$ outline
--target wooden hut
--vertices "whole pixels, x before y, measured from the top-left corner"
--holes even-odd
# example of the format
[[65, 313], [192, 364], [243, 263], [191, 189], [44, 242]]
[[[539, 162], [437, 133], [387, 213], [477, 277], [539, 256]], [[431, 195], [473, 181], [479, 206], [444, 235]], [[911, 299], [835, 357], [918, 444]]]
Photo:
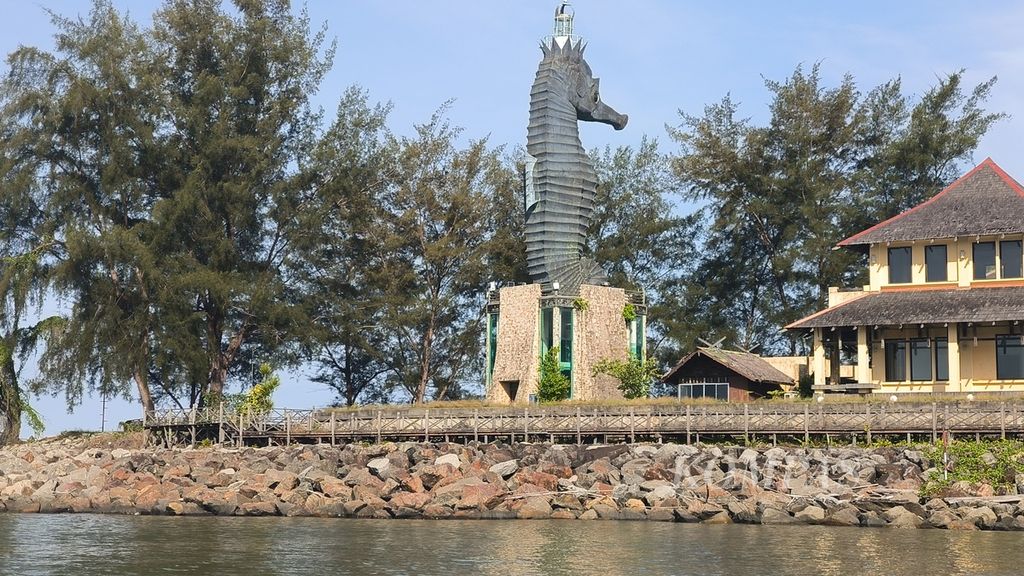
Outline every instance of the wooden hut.
[[792, 379], [757, 355], [749, 353], [712, 348], [699, 348], [685, 357], [662, 378], [662, 382], [676, 387], [679, 396], [683, 398], [712, 398], [734, 402], [741, 402], [764, 397], [771, 391], [796, 384]]

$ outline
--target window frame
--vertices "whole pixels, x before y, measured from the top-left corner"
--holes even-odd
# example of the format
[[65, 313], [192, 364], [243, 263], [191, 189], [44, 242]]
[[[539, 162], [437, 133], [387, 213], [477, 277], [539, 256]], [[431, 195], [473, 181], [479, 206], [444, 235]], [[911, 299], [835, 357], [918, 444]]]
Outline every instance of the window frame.
[[[989, 280], [998, 279], [998, 265], [996, 241], [986, 241], [984, 242], [974, 242], [972, 246], [972, 256], [973, 280]], [[992, 276], [985, 273], [983, 268], [979, 266], [979, 247], [991, 247], [991, 256]]]
[[[889, 247], [887, 250], [887, 258], [888, 276], [889, 284], [908, 284], [913, 282], [913, 251], [911, 246], [901, 246], [897, 247]], [[895, 252], [906, 252], [906, 264], [905, 269], [902, 265], [899, 269], [893, 266], [893, 256]], [[894, 272], [898, 270], [905, 273], [906, 280], [896, 280]]]
[[[1024, 243], [1019, 239], [1015, 240], [1000, 240], [998, 248], [999, 252], [999, 277], [1015, 279], [1024, 277]], [[1008, 258], [1004, 255], [1004, 245], [1016, 245], [1016, 256]], [[1016, 273], [1007, 274], [1007, 262], [1009, 261], [1016, 266]]]
[[[948, 347], [949, 343], [948, 338], [939, 337], [934, 339], [934, 359], [935, 365], [934, 367], [935, 381], [940, 382], [949, 382], [949, 356]], [[940, 349], [944, 358], [940, 362]]]
[[[908, 346], [906, 340], [898, 339], [886, 340], [884, 344], [885, 374], [885, 381], [890, 382], [905, 382], [908, 374], [907, 358]], [[902, 363], [899, 366], [899, 374], [896, 372], [896, 364], [893, 360], [902, 359]]]
[[[909, 357], [908, 365], [910, 374], [910, 381], [915, 382], [929, 382], [933, 380], [933, 364], [934, 360], [932, 342], [926, 338], [915, 338], [910, 340], [908, 348]], [[915, 357], [921, 354], [921, 346], [923, 343], [924, 359], [917, 359], [917, 364], [915, 364]], [[919, 369], [927, 368], [927, 374], [918, 374]]]
[[[1022, 336], [1019, 334], [997, 335], [995, 341], [996, 348], [995, 352], [996, 360], [996, 378], [999, 380], [1019, 380], [1024, 379], [1024, 343], [1021, 342]], [[1001, 359], [1010, 355], [1004, 351], [1011, 347], [1016, 349], [1018, 359], [1015, 366], [1011, 366], [1004, 364], [1005, 360], [1001, 363]], [[1011, 374], [1006, 373], [1007, 370], [1013, 370]], [[1001, 355], [1000, 349], [1005, 349]]]
[[[925, 245], [924, 255], [925, 261], [925, 282], [948, 282], [948, 246], [944, 244]], [[929, 257], [930, 253], [938, 252], [941, 247], [941, 267], [937, 266], [938, 262], [934, 262]], [[937, 274], [941, 270], [941, 277]], [[933, 277], [933, 270], [935, 273]]]

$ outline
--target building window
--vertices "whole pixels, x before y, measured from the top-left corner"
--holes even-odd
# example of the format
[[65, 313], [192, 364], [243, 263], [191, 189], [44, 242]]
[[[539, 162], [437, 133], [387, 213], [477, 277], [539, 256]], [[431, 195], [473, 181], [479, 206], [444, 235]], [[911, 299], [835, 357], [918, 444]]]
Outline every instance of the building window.
[[630, 354], [638, 359], [643, 360], [644, 346], [644, 315], [637, 315], [635, 319], [632, 322], [633, 337], [630, 343]]
[[906, 341], [895, 341], [886, 341], [885, 346], [885, 373], [886, 381], [906, 381], [907, 347]]
[[540, 328], [541, 332], [541, 354], [544, 355], [553, 345], [553, 308], [543, 308], [541, 311], [541, 324]]
[[573, 328], [573, 309], [569, 307], [564, 307], [560, 309], [561, 328], [560, 345], [560, 361], [563, 365], [562, 368], [566, 369], [571, 367], [572, 358]]
[[729, 387], [728, 383], [680, 383], [678, 386], [678, 398], [710, 398], [723, 401], [729, 401]]
[[493, 374], [494, 370], [496, 354], [498, 334], [498, 324], [499, 316], [496, 312], [489, 315], [488, 338], [489, 361], [488, 366], [488, 382]]
[[948, 338], [935, 338], [935, 367], [936, 381], [949, 381], [949, 367]]
[[993, 279], [997, 278], [995, 246], [995, 242], [980, 242], [973, 245], [973, 253], [974, 279]]
[[911, 380], [916, 381], [930, 381], [932, 378], [932, 358], [930, 342], [926, 339], [915, 339], [910, 342], [910, 357]]
[[925, 247], [926, 282], [943, 282], [947, 281], [947, 245], [930, 245]]
[[999, 242], [1000, 252], [1001, 278], [1018, 278], [1022, 277], [1022, 264], [1024, 264], [1022, 260], [1022, 243], [1019, 239], [1018, 240], [1004, 241]]
[[998, 380], [1009, 380], [1024, 379], [1024, 346], [1022, 343], [1020, 335], [1001, 335], [996, 337], [996, 354], [997, 376]]
[[889, 279], [889, 284], [906, 283], [910, 283], [912, 279], [911, 267], [912, 263], [911, 247], [888, 248], [888, 257]]

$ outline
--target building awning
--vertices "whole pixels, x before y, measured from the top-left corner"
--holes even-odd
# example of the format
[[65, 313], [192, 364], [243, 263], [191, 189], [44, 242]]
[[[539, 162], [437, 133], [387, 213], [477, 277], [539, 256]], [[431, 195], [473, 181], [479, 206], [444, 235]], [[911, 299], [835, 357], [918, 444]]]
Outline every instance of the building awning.
[[662, 382], [670, 382], [681, 377], [685, 373], [686, 367], [691, 361], [701, 357], [705, 357], [752, 382], [758, 382], [790, 385], [794, 383], [792, 379], [755, 354], [714, 348], [699, 348], [685, 357], [676, 366], [661, 378]]
[[1024, 286], [982, 288], [925, 290], [887, 291], [869, 293], [812, 315], [786, 326], [787, 329], [802, 329], [865, 326], [964, 323], [970, 322], [977, 323], [1024, 320]]

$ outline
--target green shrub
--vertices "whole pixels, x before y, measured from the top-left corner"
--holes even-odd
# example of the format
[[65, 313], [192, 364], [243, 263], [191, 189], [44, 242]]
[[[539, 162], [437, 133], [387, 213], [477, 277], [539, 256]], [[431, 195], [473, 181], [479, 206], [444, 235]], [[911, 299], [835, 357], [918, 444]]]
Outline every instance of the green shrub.
[[581, 297], [577, 297], [574, 301], [573, 304], [574, 309], [581, 312], [589, 310], [589, 303], [586, 299]]
[[593, 371], [594, 375], [601, 374], [607, 374], [619, 380], [618, 389], [622, 392], [624, 397], [628, 399], [644, 398], [649, 396], [652, 382], [659, 376], [658, 364], [652, 359], [641, 360], [633, 354], [627, 361], [605, 359], [595, 365]]
[[628, 303], [624, 306], [622, 314], [623, 318], [626, 322], [631, 322], [637, 318], [637, 314], [635, 306], [631, 303]]
[[[1018, 473], [1024, 472], [1024, 442], [1001, 440], [992, 442], [954, 441], [948, 445], [948, 457], [951, 464], [948, 478], [943, 478], [941, 471], [944, 465], [942, 445], [931, 446], [925, 450], [925, 455], [939, 472], [926, 480], [921, 489], [922, 495], [927, 496], [935, 495], [956, 482], [965, 482], [973, 484], [988, 484], [998, 492], [1006, 492], [1015, 486], [1015, 478]], [[993, 464], [987, 464], [985, 460], [995, 458]]]
[[570, 393], [571, 382], [561, 371], [559, 360], [559, 346], [554, 346], [549, 349], [542, 359], [540, 369], [540, 379], [538, 385], [538, 401], [543, 402], [555, 402], [567, 399]]

